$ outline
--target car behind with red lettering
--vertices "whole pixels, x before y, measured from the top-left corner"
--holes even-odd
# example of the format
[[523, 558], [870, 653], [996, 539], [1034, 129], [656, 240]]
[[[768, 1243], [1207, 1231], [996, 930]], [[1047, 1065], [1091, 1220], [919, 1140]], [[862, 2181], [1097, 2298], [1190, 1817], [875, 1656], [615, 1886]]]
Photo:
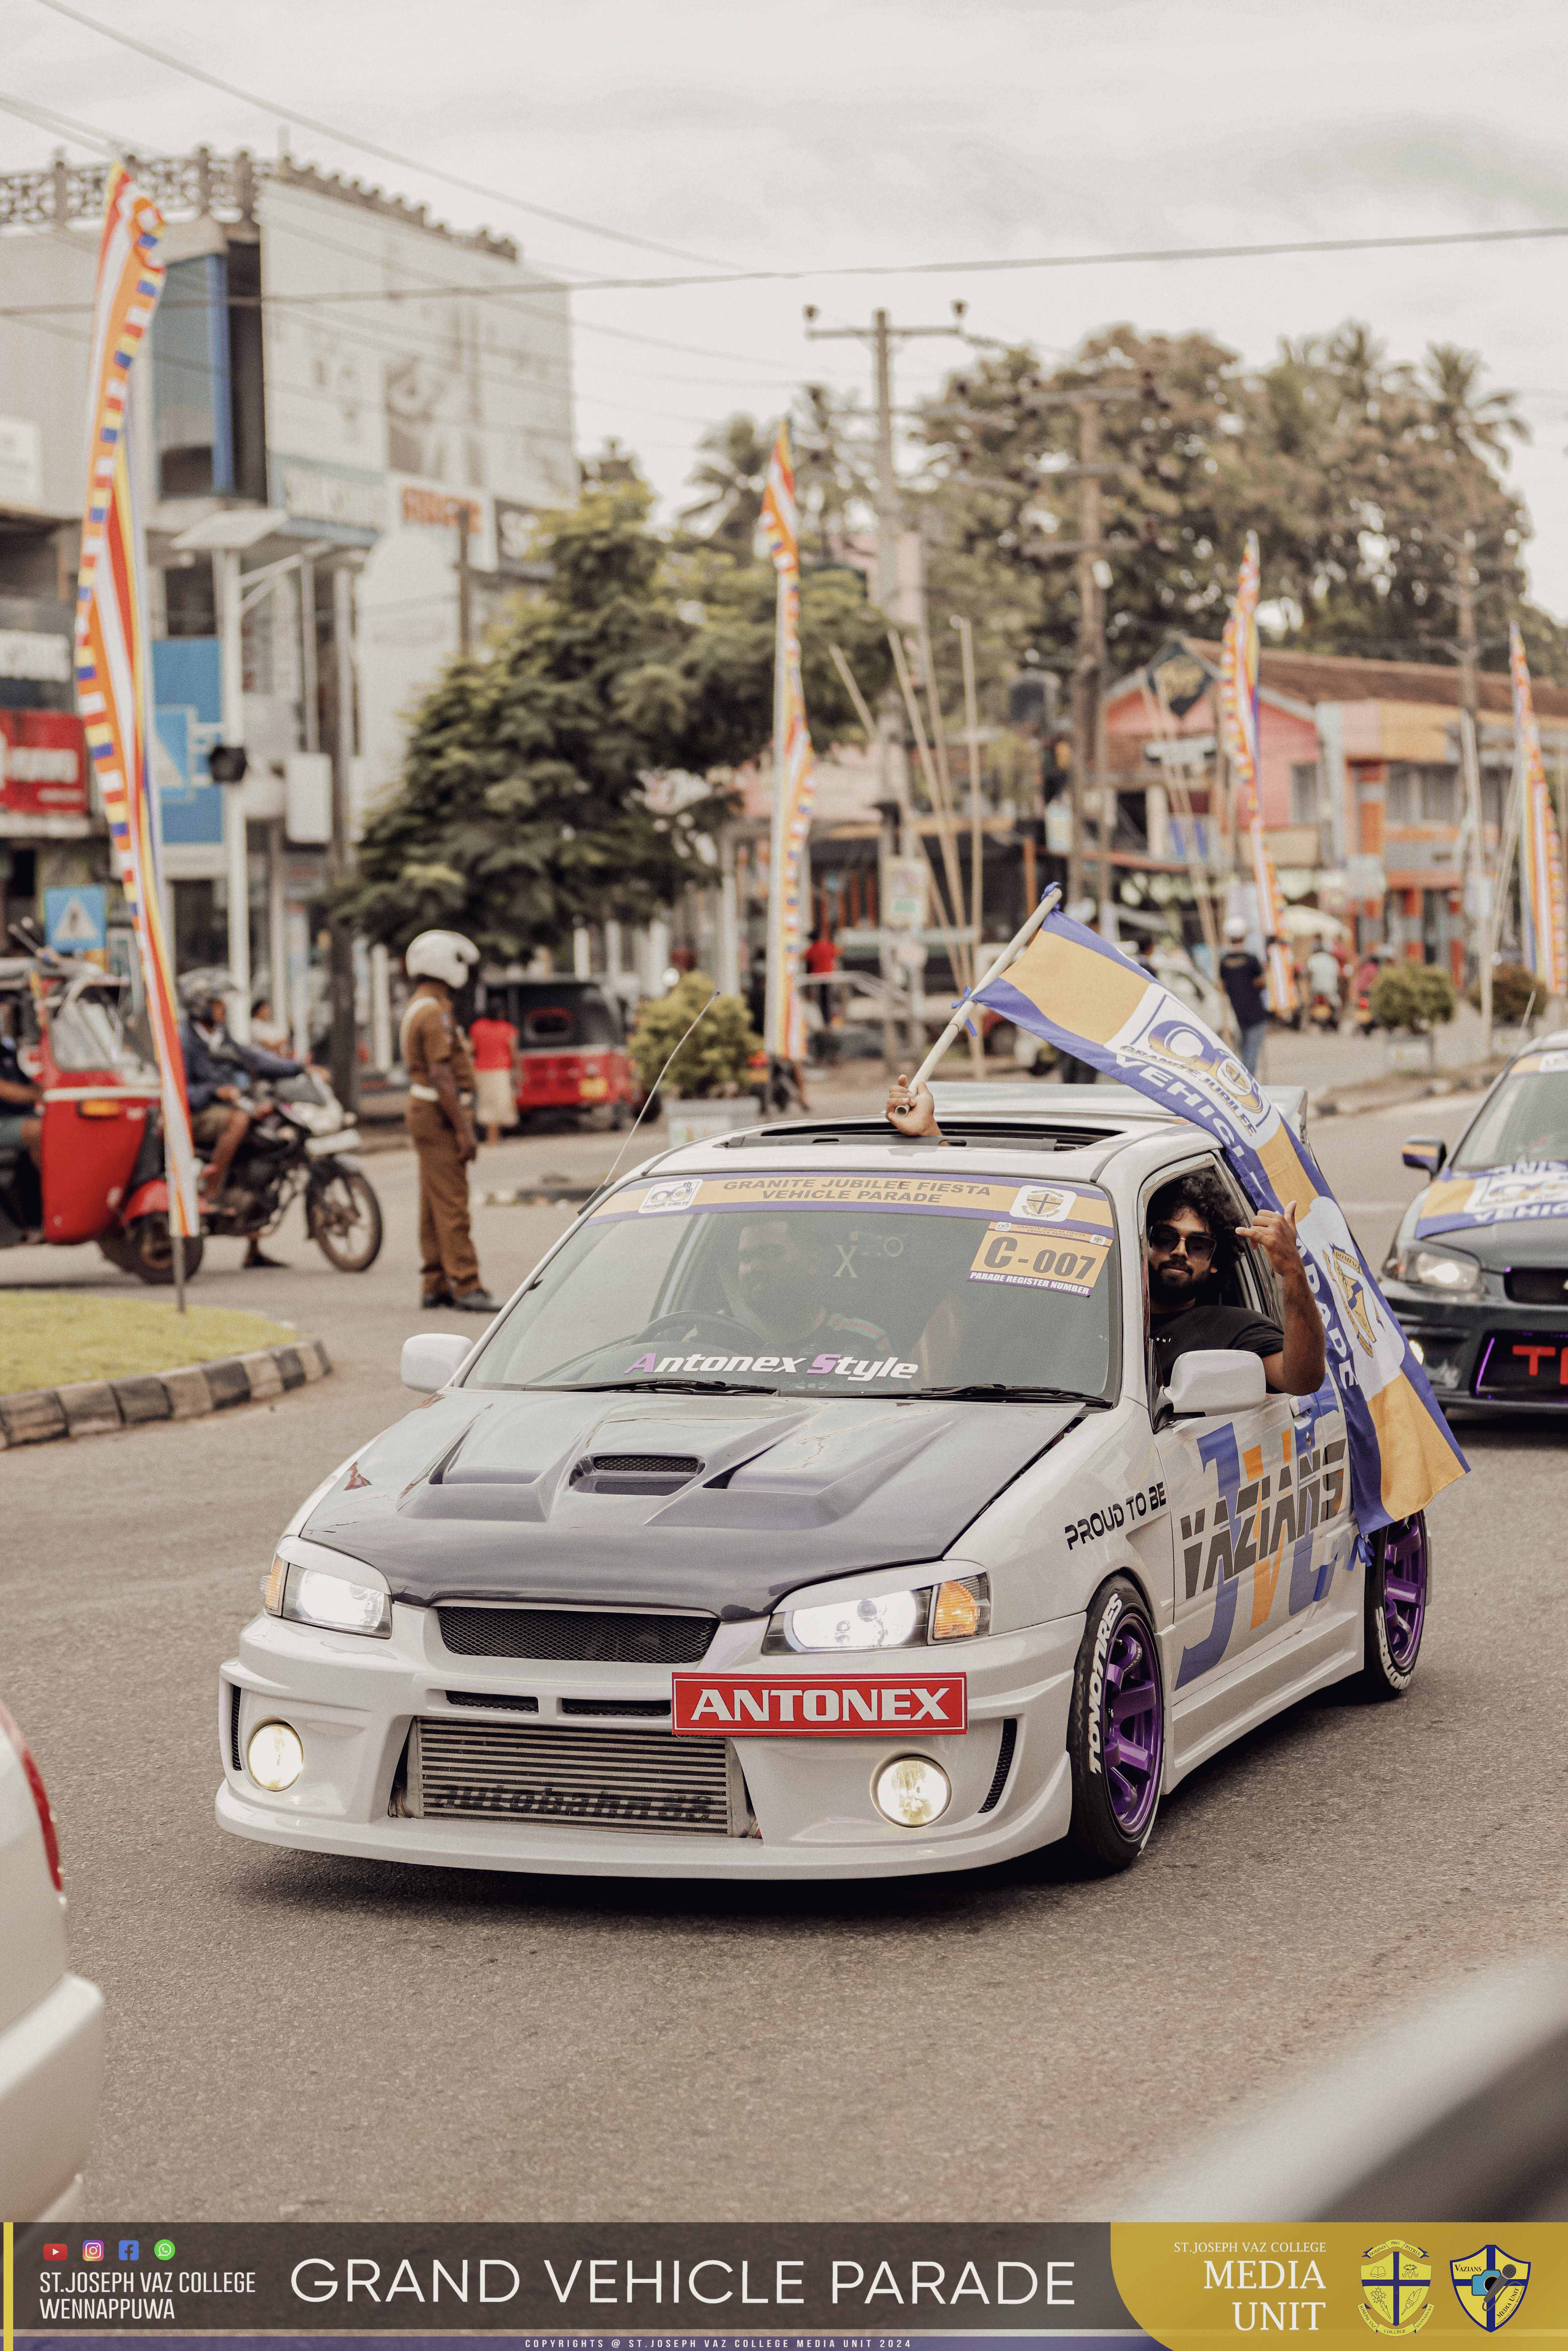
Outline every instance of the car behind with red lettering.
[[[1255, 1355], [1188, 1355], [1160, 1388], [1148, 1345], [1142, 1238], [1153, 1194], [1176, 1172], [1209, 1165], [1248, 1210], [1203, 1131], [1118, 1088], [942, 1088], [945, 1148], [866, 1120], [764, 1126], [663, 1154], [597, 1195], [476, 1343], [433, 1332], [405, 1343], [402, 1374], [420, 1404], [327, 1478], [290, 1520], [263, 1575], [263, 1604], [220, 1675], [218, 1821], [232, 1833], [301, 1850], [456, 1866], [630, 1876], [848, 1878], [975, 1867], [1067, 1838], [1088, 1869], [1125, 1867], [1148, 1842], [1163, 1792], [1231, 1740], [1309, 1691], [1352, 1674], [1389, 1696], [1411, 1678], [1427, 1602], [1425, 1529], [1363, 1547], [1348, 1499], [1343, 1416], [1335, 1395], [1270, 1396]], [[1239, 1302], [1269, 1311], [1266, 1268], [1236, 1270]]]
[[1409, 1136], [1404, 1147], [1405, 1164], [1430, 1178], [1407, 1208], [1380, 1276], [1384, 1290], [1448, 1416], [1568, 1411], [1568, 1031], [1533, 1041], [1502, 1071], [1452, 1149], [1439, 1136]]

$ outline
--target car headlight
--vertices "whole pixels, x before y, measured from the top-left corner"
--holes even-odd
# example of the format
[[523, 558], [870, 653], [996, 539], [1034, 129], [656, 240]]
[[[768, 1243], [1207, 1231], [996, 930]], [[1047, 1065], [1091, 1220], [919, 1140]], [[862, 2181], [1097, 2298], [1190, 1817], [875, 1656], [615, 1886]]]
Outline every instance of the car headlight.
[[990, 1607], [988, 1579], [982, 1573], [965, 1578], [782, 1609], [772, 1617], [763, 1646], [765, 1654], [853, 1652], [917, 1646], [977, 1636], [988, 1629]]
[[1455, 1296], [1477, 1294], [1481, 1288], [1481, 1270], [1478, 1261], [1468, 1257], [1423, 1247], [1413, 1248], [1405, 1258], [1403, 1278], [1411, 1284]]
[[371, 1566], [295, 1539], [279, 1549], [262, 1584], [262, 1597], [267, 1614], [314, 1626], [377, 1637], [390, 1637], [392, 1626], [390, 1593], [384, 1579]]

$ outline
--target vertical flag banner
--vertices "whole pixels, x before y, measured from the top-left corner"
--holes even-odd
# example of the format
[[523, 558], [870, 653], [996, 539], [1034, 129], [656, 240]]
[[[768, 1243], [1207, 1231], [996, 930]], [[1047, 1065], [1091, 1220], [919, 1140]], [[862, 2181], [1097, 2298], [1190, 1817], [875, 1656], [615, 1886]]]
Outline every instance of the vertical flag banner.
[[804, 1054], [804, 1021], [798, 970], [810, 893], [809, 831], [817, 780], [804, 702], [799, 625], [800, 588], [798, 517], [788, 423], [780, 423], [766, 479], [760, 517], [777, 576], [777, 598], [773, 751], [774, 784], [768, 899], [765, 1042], [768, 1052], [798, 1062]]
[[1423, 1372], [1310, 1151], [1230, 1050], [1188, 1007], [1105, 942], [1060, 914], [1051, 914], [1014, 963], [975, 990], [975, 1000], [1208, 1131], [1254, 1206], [1281, 1212], [1295, 1203], [1299, 1245], [1325, 1330], [1329, 1374], [1345, 1412], [1354, 1505], [1364, 1533], [1412, 1515], [1467, 1470]]
[[77, 696], [118, 862], [121, 889], [133, 914], [160, 1077], [172, 1232], [192, 1237], [199, 1228], [195, 1171], [172, 964], [164, 931], [150, 764], [150, 656], [141, 571], [141, 551], [128, 446], [130, 370], [152, 319], [165, 276], [158, 249], [164, 222], [156, 207], [117, 162], [110, 173], [96, 285], [89, 382], [87, 485], [75, 625]]
[[[1283, 908], [1276, 873], [1266, 842], [1261, 818], [1259, 716], [1260, 644], [1256, 616], [1261, 586], [1258, 534], [1249, 531], [1238, 581], [1238, 590], [1223, 632], [1220, 685], [1222, 737], [1239, 798], [1239, 815], [1247, 827], [1260, 920], [1266, 937], [1282, 937]], [[1267, 948], [1269, 1008], [1276, 1017], [1287, 1017], [1297, 1006], [1294, 976], [1288, 949], [1280, 944]]]
[[1531, 680], [1522, 639], [1517, 624], [1511, 625], [1511, 664], [1516, 758], [1522, 770], [1521, 840], [1521, 900], [1523, 960], [1550, 997], [1568, 993], [1568, 902], [1565, 898], [1563, 849], [1542, 761]]

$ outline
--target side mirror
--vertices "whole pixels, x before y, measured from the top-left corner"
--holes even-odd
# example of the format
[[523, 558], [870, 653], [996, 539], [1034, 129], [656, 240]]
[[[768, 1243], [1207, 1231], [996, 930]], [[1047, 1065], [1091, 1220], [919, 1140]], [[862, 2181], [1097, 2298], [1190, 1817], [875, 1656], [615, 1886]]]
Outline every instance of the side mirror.
[[1437, 1176], [1448, 1156], [1448, 1144], [1441, 1138], [1413, 1136], [1406, 1139], [1402, 1148], [1403, 1162], [1406, 1166]]
[[1228, 1350], [1194, 1350], [1176, 1358], [1169, 1382], [1158, 1399], [1158, 1408], [1178, 1417], [1226, 1414], [1248, 1409], [1264, 1401], [1269, 1391], [1262, 1359], [1248, 1352]]
[[434, 1393], [447, 1385], [472, 1351], [474, 1343], [463, 1335], [427, 1332], [409, 1337], [402, 1344], [400, 1369], [402, 1384], [418, 1393]]

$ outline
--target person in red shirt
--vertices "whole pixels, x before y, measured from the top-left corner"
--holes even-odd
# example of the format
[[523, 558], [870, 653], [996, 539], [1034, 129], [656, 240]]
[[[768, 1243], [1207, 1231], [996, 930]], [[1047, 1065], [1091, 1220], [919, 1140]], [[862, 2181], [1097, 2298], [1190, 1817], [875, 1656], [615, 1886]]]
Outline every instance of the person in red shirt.
[[517, 1116], [514, 1071], [518, 1032], [508, 1020], [483, 1015], [472, 1022], [468, 1034], [476, 1069], [476, 1119], [486, 1127], [486, 1140], [493, 1145], [499, 1141], [502, 1129], [516, 1125]]

